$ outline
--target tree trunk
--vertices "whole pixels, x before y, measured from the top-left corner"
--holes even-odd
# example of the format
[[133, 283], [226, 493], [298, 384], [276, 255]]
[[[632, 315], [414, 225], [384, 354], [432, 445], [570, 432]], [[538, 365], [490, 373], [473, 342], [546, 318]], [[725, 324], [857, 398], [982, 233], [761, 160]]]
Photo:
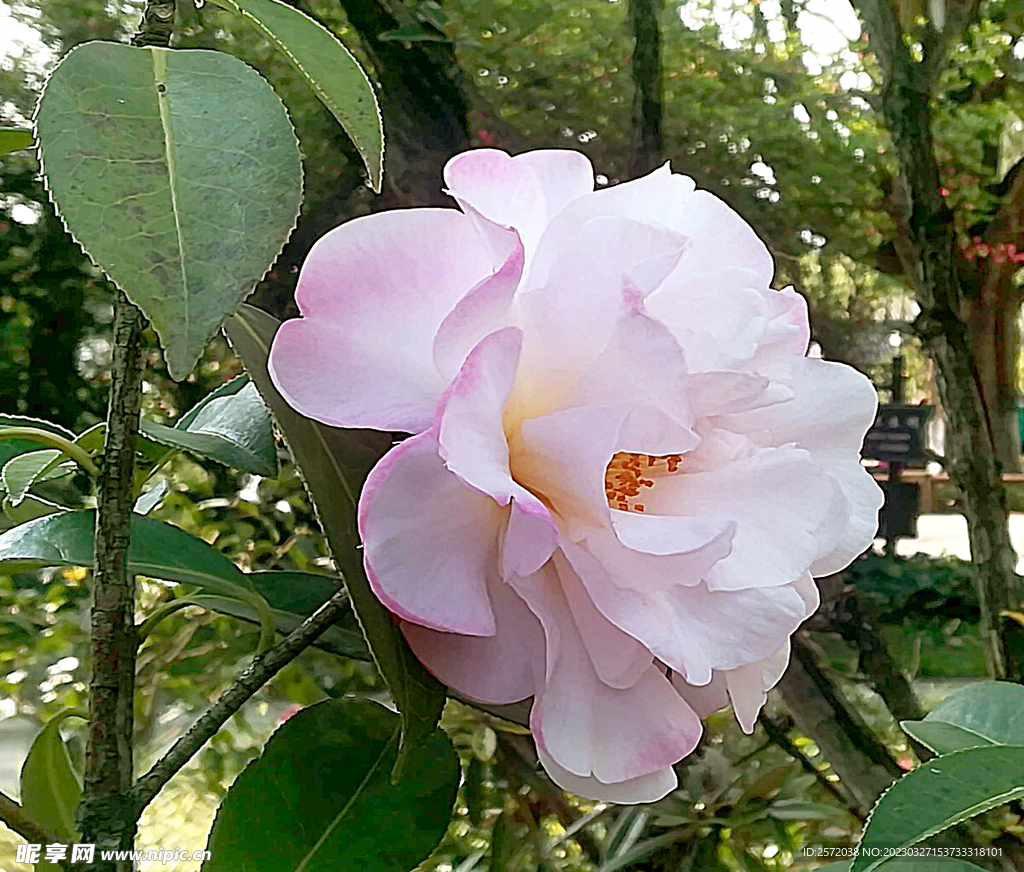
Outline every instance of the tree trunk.
[[962, 310], [962, 318], [969, 326], [972, 346], [974, 350], [982, 396], [991, 421], [994, 452], [1003, 471], [1019, 471], [1021, 449], [1017, 417], [1016, 360], [1020, 340], [1019, 331], [1020, 298], [1009, 271], [993, 270], [978, 297], [965, 301]]
[[942, 198], [931, 130], [931, 94], [946, 57], [947, 43], [977, 18], [977, 1], [955, 8], [944, 31], [929, 30], [924, 39], [922, 61], [911, 56], [890, 0], [857, 0], [856, 5], [863, 17], [883, 75], [881, 110], [900, 168], [899, 191], [904, 213], [896, 216], [904, 242], [898, 250], [909, 285], [914, 288], [921, 311], [913, 326], [937, 366], [940, 396], [948, 416], [947, 465], [951, 480], [963, 496], [981, 610], [981, 632], [988, 670], [992, 677], [1024, 680], [1024, 628], [1001, 617], [1004, 610], [1017, 608], [1021, 583], [1015, 572], [1016, 557], [1010, 542], [1006, 498], [1001, 483], [992, 421], [984, 398], [969, 327], [962, 319], [963, 300], [959, 270], [960, 257], [952, 213]]
[[631, 69], [634, 90], [632, 111], [633, 115], [630, 173], [633, 177], [644, 175], [658, 167], [663, 160], [661, 75], [659, 14], [662, 0], [630, 0], [630, 17], [634, 46]]

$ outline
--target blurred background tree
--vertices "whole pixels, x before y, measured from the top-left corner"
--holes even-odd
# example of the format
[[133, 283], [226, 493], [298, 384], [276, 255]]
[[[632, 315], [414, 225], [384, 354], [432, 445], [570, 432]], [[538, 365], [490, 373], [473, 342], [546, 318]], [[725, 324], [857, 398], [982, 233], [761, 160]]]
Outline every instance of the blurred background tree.
[[[847, 0], [405, 0], [297, 0], [293, 3], [346, 39], [379, 85], [387, 135], [385, 191], [375, 198], [364, 183], [360, 161], [332, 118], [267, 41], [216, 6], [180, 7], [178, 45], [228, 50], [255, 66], [287, 97], [305, 155], [306, 197], [298, 227], [281, 258], [250, 301], [282, 317], [291, 316], [297, 271], [312, 243], [330, 227], [379, 208], [454, 204], [442, 191], [441, 170], [448, 157], [468, 147], [580, 149], [593, 160], [601, 187], [666, 161], [727, 201], [754, 226], [777, 260], [777, 285], [793, 284], [810, 300], [814, 341], [824, 356], [854, 364], [887, 389], [892, 330], [905, 331], [913, 401], [933, 396], [930, 370], [907, 323], [918, 313], [900, 267], [902, 199], [896, 162], [878, 112], [880, 73]], [[915, 759], [892, 714], [905, 718], [906, 696], [938, 697], [955, 682], [985, 674], [977, 638], [978, 604], [967, 571], [955, 562], [867, 559], [825, 586], [825, 607], [796, 641], [836, 725], [815, 734], [796, 685], [774, 696], [754, 736], [743, 736], [726, 712], [712, 717], [699, 751], [680, 766], [682, 789], [652, 809], [622, 809], [584, 802], [560, 792], [538, 771], [524, 730], [467, 706], [451, 703], [444, 720], [463, 757], [465, 779], [448, 837], [423, 870], [747, 870], [815, 868], [806, 845], [849, 845], [866, 811], [860, 799]], [[954, 206], [982, 390], [1001, 415], [1003, 465], [1016, 465], [1022, 194], [1023, 123], [1024, 15], [1012, 0], [985, 0], [974, 24], [955, 45], [933, 104], [944, 197]], [[94, 422], [105, 402], [112, 290], [66, 234], [50, 208], [31, 155], [0, 157], [0, 412], [31, 415], [78, 427]], [[244, 568], [331, 568], [311, 507], [282, 445], [282, 475], [273, 481], [180, 459], [166, 470], [169, 492], [157, 514], [216, 545]], [[0, 755], [16, 758], [21, 725], [80, 702], [86, 686], [85, 572], [0, 579]], [[216, 800], [292, 707], [346, 692], [380, 695], [382, 684], [369, 664], [311, 651], [277, 677], [164, 793], [143, 819], [140, 846], [203, 846]], [[137, 716], [143, 766], [174, 739], [244, 664], [254, 648], [254, 628], [232, 619], [187, 608], [160, 623], [141, 653]], [[0, 123], [26, 123], [46, 72], [63, 52], [86, 39], [126, 39], [139, 15], [139, 0], [19, 0], [0, 5]], [[170, 382], [154, 341], [147, 361], [145, 415], [168, 423], [242, 368], [225, 342], [218, 341], [185, 383]], [[974, 823], [968, 837], [1005, 846], [1010, 869], [1023, 824], [1018, 808], [1003, 808]], [[168, 596], [162, 583], [143, 582], [139, 605], [150, 607]], [[0, 831], [0, 852], [17, 839]], [[921, 12], [900, 6], [912, 24]], [[651, 52], [652, 23], [661, 45]]]

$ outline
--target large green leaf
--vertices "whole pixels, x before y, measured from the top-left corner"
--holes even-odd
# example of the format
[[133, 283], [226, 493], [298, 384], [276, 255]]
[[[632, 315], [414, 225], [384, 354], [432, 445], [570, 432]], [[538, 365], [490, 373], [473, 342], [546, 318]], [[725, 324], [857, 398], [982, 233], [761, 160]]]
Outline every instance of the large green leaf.
[[[0, 430], [11, 428], [29, 428], [38, 429], [53, 433], [70, 441], [74, 441], [76, 436], [72, 431], [51, 422], [24, 416], [0, 415]], [[37, 441], [21, 437], [9, 438], [0, 436], [0, 467], [4, 466], [12, 458], [23, 453], [40, 449], [41, 443]]]
[[82, 791], [80, 779], [73, 766], [65, 744], [59, 732], [60, 723], [70, 716], [84, 717], [86, 713], [75, 710], [66, 710], [51, 718], [38, 733], [23, 764], [20, 775], [21, 802], [27, 813], [51, 832], [69, 841], [74, 841], [77, 833], [74, 816]]
[[362, 68], [344, 45], [329, 31], [299, 10], [276, 0], [213, 0], [216, 4], [240, 14], [270, 39], [302, 76], [348, 134], [366, 165], [374, 191], [380, 193], [383, 171], [383, 133], [382, 118], [373, 87]]
[[278, 256], [295, 223], [301, 197], [301, 163], [297, 140], [280, 99], [258, 74], [235, 57], [220, 52], [139, 47], [95, 41], [77, 46], [64, 57], [47, 82], [35, 118], [42, 165], [53, 201], [72, 235], [152, 322], [164, 348], [169, 372], [176, 380], [185, 378], [225, 315], [248, 294]]
[[272, 338], [279, 324], [275, 317], [245, 304], [225, 324], [226, 333], [277, 420], [303, 476], [308, 489], [374, 659], [403, 716], [402, 754], [432, 734], [445, 700], [446, 690], [415, 658], [390, 615], [371, 590], [363, 566], [356, 523], [356, 508], [361, 485], [371, 467], [390, 446], [390, 434], [330, 427], [308, 419], [291, 408], [275, 388], [267, 372], [267, 359]]
[[1024, 746], [995, 746], [960, 751], [929, 760], [900, 779], [879, 798], [866, 824], [860, 844], [860, 854], [851, 865], [851, 872], [869, 872], [883, 863], [893, 850], [910, 847], [964, 820], [1024, 795]]
[[[133, 512], [127, 564], [129, 573], [194, 585], [209, 593], [246, 602], [259, 613], [262, 631], [261, 648], [272, 642], [274, 629], [269, 605], [253, 588], [247, 577], [225, 556], [202, 540], [169, 524]], [[19, 525], [0, 534], [0, 571], [19, 572], [50, 566], [93, 566], [95, 514], [91, 511], [76, 511], [50, 515]]]
[[219, 389], [220, 395], [208, 397], [174, 428], [146, 420], [140, 421], [140, 430], [148, 438], [164, 445], [185, 450], [237, 469], [271, 477], [276, 476], [278, 471], [272, 419], [256, 388], [246, 379], [235, 379], [227, 385], [242, 381], [231, 392]]
[[953, 693], [945, 699], [921, 721], [904, 721], [901, 725], [908, 734], [940, 755], [970, 748], [998, 745], [1024, 745], [1024, 687], [1006, 682], [987, 681], [974, 684]]
[[436, 846], [446, 831], [459, 782], [459, 762], [446, 735], [437, 729], [412, 754], [407, 776], [397, 786], [388, 779], [397, 755], [400, 718], [385, 708], [366, 700], [329, 700], [298, 712], [270, 738], [261, 757], [249, 765], [232, 786], [218, 812], [207, 847], [211, 856], [202, 866], [203, 872], [334, 872], [351, 869], [360, 872], [398, 872], [415, 867]]
[[31, 130], [23, 128], [2, 127], [0, 130], [0, 156], [19, 150], [31, 148], [34, 142]]
[[[963, 860], [946, 857], [936, 858], [922, 857], [918, 858], [899, 858], [891, 860], [884, 865], [885, 872], [986, 872], [981, 867]], [[819, 867], [815, 872], [850, 872], [851, 861], [846, 861]]]

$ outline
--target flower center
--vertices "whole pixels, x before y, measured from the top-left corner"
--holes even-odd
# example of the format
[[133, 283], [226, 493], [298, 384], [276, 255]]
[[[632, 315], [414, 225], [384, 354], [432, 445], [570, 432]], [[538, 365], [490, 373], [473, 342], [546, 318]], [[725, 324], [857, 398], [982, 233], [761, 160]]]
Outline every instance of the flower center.
[[678, 472], [683, 460], [682, 456], [677, 454], [658, 456], [634, 453], [617, 452], [609, 463], [605, 473], [605, 488], [609, 506], [624, 511], [644, 512], [647, 508], [643, 503], [634, 501], [641, 495], [641, 488], [654, 488], [657, 476]]

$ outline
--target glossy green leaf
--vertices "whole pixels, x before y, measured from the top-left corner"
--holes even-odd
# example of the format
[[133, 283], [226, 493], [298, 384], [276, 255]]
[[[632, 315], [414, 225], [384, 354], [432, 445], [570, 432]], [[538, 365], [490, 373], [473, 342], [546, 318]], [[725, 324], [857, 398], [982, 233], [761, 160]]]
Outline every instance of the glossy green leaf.
[[353, 869], [362, 872], [393, 872], [412, 869], [428, 855], [445, 834], [459, 783], [459, 762], [446, 735], [437, 729], [412, 754], [406, 777], [397, 786], [388, 778], [397, 756], [400, 718], [392, 712], [368, 700], [330, 700], [299, 711], [273, 734], [260, 758], [249, 765], [232, 786], [215, 819], [207, 847], [211, 857], [203, 863], [202, 872], [334, 872]]
[[[24, 416], [0, 415], [0, 430], [8, 428], [31, 428], [45, 430], [72, 441], [76, 440], [76, 434], [59, 425], [46, 421]], [[4, 466], [12, 458], [23, 453], [40, 449], [40, 442], [24, 438], [7, 438], [0, 436], [0, 467]]]
[[[332, 596], [340, 584], [337, 580], [323, 575], [290, 571], [267, 571], [248, 574], [247, 579], [271, 606], [275, 628], [283, 635], [287, 635]], [[353, 613], [350, 611], [329, 628], [313, 643], [314, 647], [342, 656], [363, 660], [370, 660], [366, 643]], [[198, 605], [258, 624], [258, 615], [250, 605], [239, 600], [192, 594], [191, 601]]]
[[33, 742], [20, 773], [21, 802], [25, 810], [32, 818], [63, 839], [73, 842], [77, 834], [74, 816], [81, 794], [81, 780], [74, 768], [59, 729], [61, 722], [71, 716], [85, 717], [84, 711], [66, 710], [51, 718], [43, 727]]
[[[133, 513], [127, 566], [130, 573], [176, 582], [196, 585], [206, 592], [246, 602], [261, 615], [261, 651], [273, 642], [274, 628], [269, 605], [253, 588], [248, 578], [225, 556], [202, 540], [164, 522]], [[49, 566], [93, 566], [95, 513], [91, 511], [75, 511], [51, 515], [19, 525], [0, 534], [0, 570], [13, 572], [37, 569]]]
[[348, 50], [333, 34], [299, 10], [276, 0], [213, 0], [219, 5], [237, 12], [269, 38], [304, 78], [318, 97], [342, 126], [352, 141], [366, 165], [374, 191], [380, 194], [383, 169], [383, 133], [382, 118], [372, 85], [360, 65]]
[[256, 388], [250, 383], [243, 383], [232, 392], [206, 398], [197, 409], [175, 427], [170, 427], [146, 420], [140, 421], [140, 430], [148, 438], [163, 445], [187, 451], [237, 469], [270, 477], [276, 476], [278, 471], [276, 446], [274, 440], [272, 419]]
[[23, 128], [2, 127], [0, 130], [0, 156], [8, 154], [14, 151], [32, 148], [34, 141], [31, 130]]
[[[882, 867], [887, 872], [986, 872], [982, 868], [974, 864], [963, 860], [945, 857], [939, 858], [899, 858], [891, 860]], [[817, 872], [850, 872], [851, 860], [818, 867]]]
[[[9, 496], [4, 496], [2, 503], [2, 509], [4, 516], [15, 524], [19, 524], [55, 513], [65, 511], [65, 507], [34, 494], [28, 494], [23, 500], [15, 505]], [[1, 529], [8, 529], [6, 525]]]
[[63, 452], [57, 449], [41, 449], [20, 454], [4, 464], [0, 477], [4, 489], [7, 493], [13, 506], [17, 506], [26, 496], [30, 487], [36, 482], [62, 477], [73, 472], [76, 466], [72, 461], [60, 462]]
[[374, 659], [403, 716], [402, 754], [433, 734], [446, 698], [446, 690], [415, 658], [387, 610], [374, 595], [365, 576], [356, 523], [356, 508], [361, 485], [372, 466], [391, 445], [390, 435], [374, 431], [346, 430], [322, 425], [295, 412], [279, 394], [268, 376], [266, 363], [272, 338], [279, 324], [274, 317], [245, 304], [227, 322], [224, 330], [272, 411], [288, 443], [308, 489]]
[[1024, 745], [1024, 687], [1006, 682], [986, 681], [971, 685], [955, 692], [946, 698], [921, 721], [905, 721], [900, 724], [908, 734], [940, 755], [964, 749], [997, 745]]
[[171, 377], [185, 379], [226, 314], [248, 295], [276, 258], [294, 226], [301, 197], [301, 163], [297, 140], [279, 97], [257, 73], [235, 57], [221, 52], [134, 47], [118, 43], [92, 42], [74, 47], [57, 66], [47, 83], [36, 113], [36, 135], [51, 197], [66, 226], [90, 256], [148, 317], [160, 337]]
[[1024, 746], [994, 746], [960, 751], [927, 761], [898, 780], [880, 797], [866, 823], [860, 844], [861, 854], [851, 865], [851, 872], [869, 872], [881, 865], [894, 849], [907, 848], [978, 814], [1024, 795]]

